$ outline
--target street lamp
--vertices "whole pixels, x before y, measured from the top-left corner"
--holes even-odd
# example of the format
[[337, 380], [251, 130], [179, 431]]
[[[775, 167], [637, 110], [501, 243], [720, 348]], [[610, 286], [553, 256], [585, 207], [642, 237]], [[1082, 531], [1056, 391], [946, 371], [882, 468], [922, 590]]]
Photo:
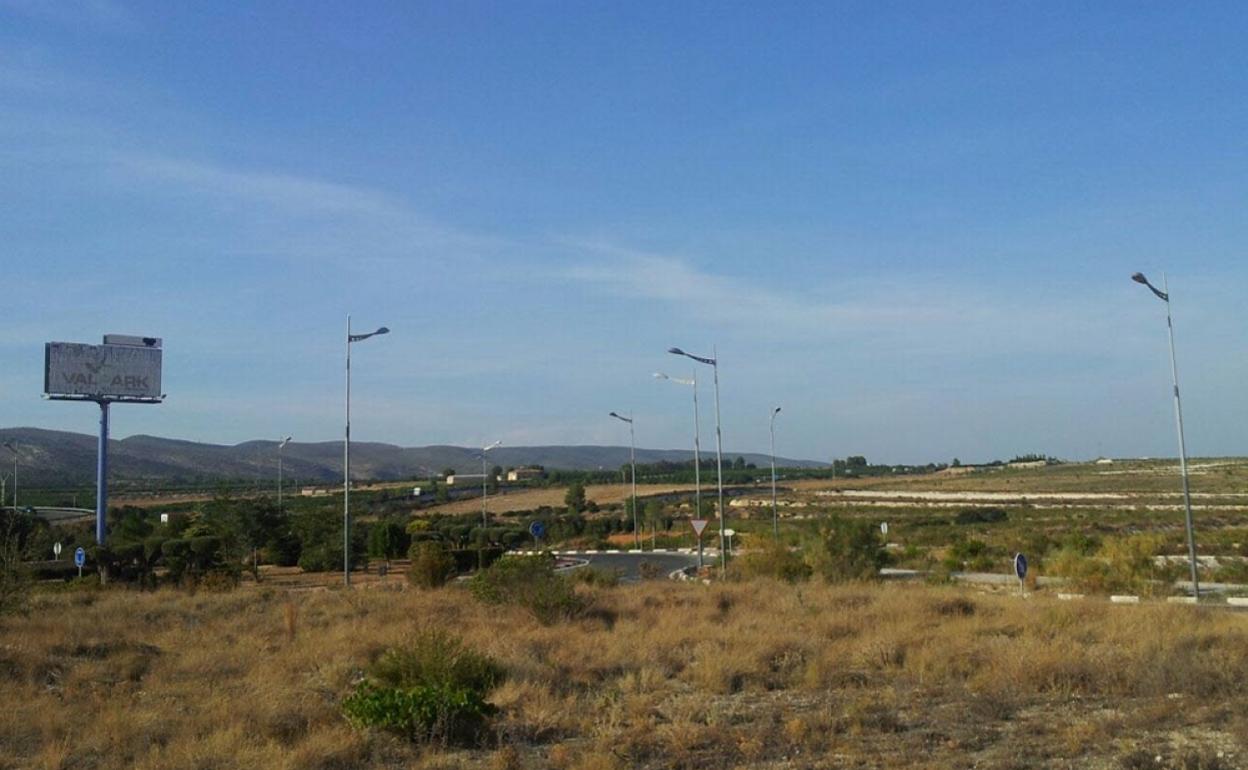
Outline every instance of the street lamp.
[[1138, 272], [1132, 275], [1132, 280], [1145, 286], [1155, 295], [1165, 302], [1176, 419], [1180, 457], [1180, 464], [1185, 512], [1185, 521], [1190, 563], [1190, 572], [1194, 598], [1199, 601], [1198, 568], [1190, 494], [1180, 393], [1178, 381], [1170, 297], [1168, 290], [1168, 284], [1163, 273], [1163, 291], [1153, 286], [1143, 274]]
[[700, 457], [700, 441], [699, 414], [697, 394], [696, 371], [693, 378], [687, 380], [673, 377], [657, 371], [652, 376], [657, 379], [665, 380], [691, 387], [693, 394], [694, 422], [695, 431], [694, 442], [695, 476], [695, 511], [694, 518], [700, 518], [701, 514]]
[[724, 514], [722, 472], [722, 435], [720, 418], [717, 351], [713, 346], [713, 353], [711, 358], [698, 356], [688, 353], [677, 347], [673, 347], [668, 349], [669, 353], [686, 357], [694, 361], [712, 366], [713, 374], [715, 398], [716, 433], [717, 483], [718, 510], [720, 537], [721, 577], [725, 574], [727, 555], [725, 543], [724, 524]]
[[278, 453], [278, 494], [279, 516], [282, 512], [283, 494], [283, 474], [282, 451], [287, 444], [291, 441], [292, 437], [288, 436], [281, 440], [277, 447]]
[[771, 465], [772, 506], [773, 510], [773, 534], [777, 542], [779, 538], [778, 529], [777, 497], [776, 490], [776, 471], [775, 448], [775, 418], [781, 412], [781, 407], [776, 407], [771, 411], [770, 418]]
[[638, 526], [638, 520], [636, 486], [634, 422], [632, 417], [624, 417], [612, 410], [609, 416], [627, 423], [630, 431], [630, 461], [632, 480], [631, 493], [634, 530], [635, 548], [640, 550], [640, 538]]
[[5, 442], [3, 446], [13, 453], [13, 475], [12, 505], [15, 515], [18, 509], [18, 451], [12, 442]]
[[482, 523], [483, 529], [488, 526], [486, 501], [487, 499], [487, 489], [488, 475], [486, 469], [486, 453], [492, 449], [496, 448], [501, 445], [501, 441], [495, 441], [495, 442], [483, 448], [481, 453], [482, 467]]
[[379, 327], [376, 331], [363, 334], [353, 334], [351, 330], [351, 318], [348, 314], [347, 321], [345, 378], [346, 382], [345, 401], [344, 471], [344, 508], [343, 512], [344, 530], [344, 585], [350, 587], [350, 513], [349, 504], [350, 482], [350, 404], [351, 382], [351, 344], [365, 340], [373, 336], [387, 334], [390, 330], [386, 327]]

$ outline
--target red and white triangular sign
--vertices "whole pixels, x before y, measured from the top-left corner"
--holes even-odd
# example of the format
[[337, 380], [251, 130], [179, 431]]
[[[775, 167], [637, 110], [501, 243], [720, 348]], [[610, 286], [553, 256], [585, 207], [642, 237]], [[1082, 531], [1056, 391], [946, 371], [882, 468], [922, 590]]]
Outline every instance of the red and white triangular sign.
[[691, 524], [695, 532], [696, 536], [700, 538], [709, 521], [704, 519], [692, 519]]

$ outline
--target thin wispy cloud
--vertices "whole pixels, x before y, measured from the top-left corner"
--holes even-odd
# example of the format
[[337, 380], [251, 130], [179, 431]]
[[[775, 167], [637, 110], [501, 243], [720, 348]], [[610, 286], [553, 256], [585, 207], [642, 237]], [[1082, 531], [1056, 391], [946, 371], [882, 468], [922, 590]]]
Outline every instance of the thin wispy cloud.
[[711, 323], [751, 327], [779, 327], [811, 333], [855, 332], [862, 329], [964, 320], [967, 311], [954, 307], [953, 302], [938, 302], [918, 291], [868, 287], [861, 281], [804, 293], [786, 292], [770, 288], [757, 280], [727, 276], [696, 267], [690, 260], [628, 249], [599, 241], [570, 241], [566, 244], [593, 257], [564, 271], [567, 277], [625, 298], [657, 300], [687, 308], [701, 320]]

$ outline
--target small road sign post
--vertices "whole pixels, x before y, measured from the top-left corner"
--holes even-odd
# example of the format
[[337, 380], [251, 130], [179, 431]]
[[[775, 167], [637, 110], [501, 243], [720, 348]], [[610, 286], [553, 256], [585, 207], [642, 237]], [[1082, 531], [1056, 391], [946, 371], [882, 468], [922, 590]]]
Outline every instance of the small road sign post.
[[881, 522], [880, 526], [880, 530], [882, 535], [887, 536], [889, 530], [889, 526], [887, 522]]
[[59, 557], [62, 551], [62, 545], [59, 541], [54, 543], [53, 548], [55, 558], [59, 561]]
[[723, 531], [723, 533], [727, 539], [727, 552], [730, 556], [732, 553], [732, 539], [735, 534], [735, 530], [731, 529], [727, 529]]
[[708, 523], [707, 519], [691, 519], [691, 525], [695, 533], [697, 539], [698, 557], [698, 565], [700, 571], [703, 567], [703, 551], [702, 534]]
[[1020, 553], [1016, 553], [1014, 560], [1014, 567], [1015, 573], [1018, 578], [1020, 587], [1020, 595], [1025, 595], [1025, 586], [1024, 582], [1028, 569], [1028, 563], [1024, 554]]
[[529, 532], [534, 539], [536, 547], [540, 547], [540, 542], [545, 534], [545, 526], [543, 522], [539, 520], [534, 520], [529, 527]]
[[75, 550], [74, 557], [74, 562], [78, 569], [78, 577], [82, 578], [82, 571], [86, 560], [86, 556], [84, 548], [80, 546]]

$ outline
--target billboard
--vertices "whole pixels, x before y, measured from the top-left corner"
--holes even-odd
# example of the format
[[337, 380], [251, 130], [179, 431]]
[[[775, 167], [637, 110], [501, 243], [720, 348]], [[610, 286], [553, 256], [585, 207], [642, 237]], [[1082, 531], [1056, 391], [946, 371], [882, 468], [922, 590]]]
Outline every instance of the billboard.
[[162, 353], [157, 340], [153, 339], [151, 345], [113, 344], [96, 345], [75, 343], [51, 342], [45, 344], [45, 394], [52, 396], [68, 396], [94, 399], [127, 398], [160, 398]]

